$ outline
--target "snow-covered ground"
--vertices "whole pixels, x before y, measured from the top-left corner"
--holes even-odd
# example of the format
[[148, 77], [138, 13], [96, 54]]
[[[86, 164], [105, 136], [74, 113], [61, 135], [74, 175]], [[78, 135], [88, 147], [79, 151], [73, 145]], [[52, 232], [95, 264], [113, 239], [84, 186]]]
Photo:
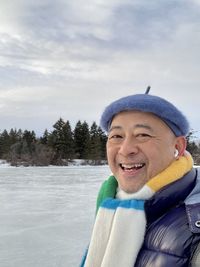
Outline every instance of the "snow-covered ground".
[[95, 201], [98, 190], [102, 182], [110, 173], [108, 166], [90, 167], [90, 166], [56, 167], [11, 167], [4, 165], [0, 170], [0, 266], [5, 267], [72, 267], [79, 266], [82, 256], [89, 241], [93, 223], [95, 210]]
[[5, 168], [10, 167], [10, 164], [5, 160], [0, 159], [0, 168]]
[[52, 167], [9, 167], [9, 163], [1, 162], [0, 167], [0, 267], [72, 267], [79, 266], [82, 256], [89, 241], [94, 219], [96, 195], [102, 182], [110, 173], [108, 166], [100, 166], [94, 167], [88, 166]]

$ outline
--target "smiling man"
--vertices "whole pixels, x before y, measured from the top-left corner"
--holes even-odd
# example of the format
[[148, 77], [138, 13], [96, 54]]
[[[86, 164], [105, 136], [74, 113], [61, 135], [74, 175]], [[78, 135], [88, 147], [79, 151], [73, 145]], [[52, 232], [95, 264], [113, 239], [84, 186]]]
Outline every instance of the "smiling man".
[[153, 114], [135, 111], [124, 111], [115, 116], [112, 121], [111, 126], [108, 133], [107, 152], [109, 165], [119, 184], [121, 189], [128, 193], [137, 192], [149, 180], [169, 166], [175, 159], [174, 154], [177, 149], [179, 152], [176, 158], [177, 160], [180, 155], [183, 155], [186, 144], [184, 136], [176, 137], [167, 125], [160, 119]]
[[199, 255], [200, 247], [200, 171], [193, 168], [193, 161], [191, 156], [186, 150], [186, 137], [189, 131], [189, 124], [185, 116], [174, 105], [162, 98], [147, 94], [139, 94], [125, 97], [111, 103], [104, 111], [101, 118], [101, 126], [108, 133], [107, 148], [107, 156], [112, 175], [102, 184], [97, 200], [97, 213], [89, 248], [81, 266], [90, 267], [145, 267], [167, 267], [172, 264], [177, 267], [190, 266], [195, 267], [200, 266], [200, 259]]

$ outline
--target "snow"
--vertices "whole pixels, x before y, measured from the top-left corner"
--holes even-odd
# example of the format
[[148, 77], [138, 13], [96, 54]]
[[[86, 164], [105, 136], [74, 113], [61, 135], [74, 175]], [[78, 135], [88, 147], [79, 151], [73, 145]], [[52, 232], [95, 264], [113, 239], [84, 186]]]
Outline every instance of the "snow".
[[110, 173], [108, 166], [101, 166], [93, 167], [89, 166], [53, 167], [6, 167], [1, 165], [0, 172], [0, 266], [5, 267], [14, 267], [18, 266], [23, 267], [78, 267], [89, 241], [93, 223], [95, 210], [95, 202], [97, 193], [102, 182]]
[[106, 179], [110, 173], [108, 166], [79, 166], [57, 167], [53, 166], [47, 167], [12, 167], [5, 162], [1, 161], [0, 166], [0, 266], [5, 267], [73, 267], [78, 266], [90, 239], [92, 227], [94, 220], [96, 196], [102, 181]]
[[10, 164], [5, 160], [0, 159], [0, 168], [4, 168], [5, 166], [5, 168], [10, 167]]

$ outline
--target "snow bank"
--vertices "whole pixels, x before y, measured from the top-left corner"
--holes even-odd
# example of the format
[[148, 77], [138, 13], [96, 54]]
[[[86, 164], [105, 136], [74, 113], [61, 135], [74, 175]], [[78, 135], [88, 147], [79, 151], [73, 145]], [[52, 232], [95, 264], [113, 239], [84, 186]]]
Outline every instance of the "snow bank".
[[5, 167], [11, 167], [10, 163], [9, 163], [5, 160], [0, 159], [0, 168]]

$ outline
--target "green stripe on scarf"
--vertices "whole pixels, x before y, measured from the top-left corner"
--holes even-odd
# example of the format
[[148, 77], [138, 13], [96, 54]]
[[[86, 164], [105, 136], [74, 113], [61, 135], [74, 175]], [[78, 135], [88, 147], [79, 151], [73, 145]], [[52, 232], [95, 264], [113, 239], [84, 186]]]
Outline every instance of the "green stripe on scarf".
[[116, 179], [112, 174], [102, 185], [99, 192], [97, 199], [96, 208], [96, 212], [97, 214], [100, 205], [104, 199], [109, 198], [115, 198], [116, 192], [118, 185], [118, 183]]

